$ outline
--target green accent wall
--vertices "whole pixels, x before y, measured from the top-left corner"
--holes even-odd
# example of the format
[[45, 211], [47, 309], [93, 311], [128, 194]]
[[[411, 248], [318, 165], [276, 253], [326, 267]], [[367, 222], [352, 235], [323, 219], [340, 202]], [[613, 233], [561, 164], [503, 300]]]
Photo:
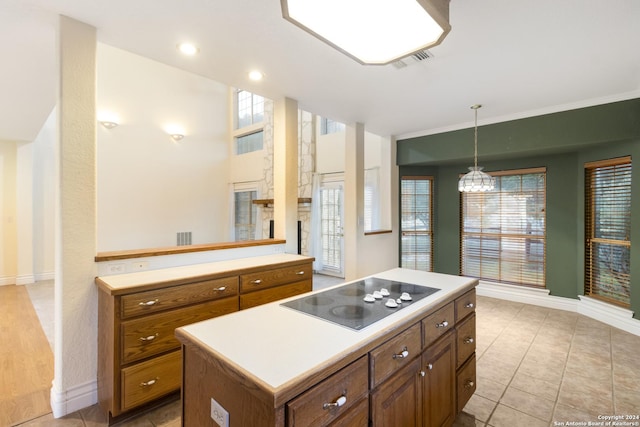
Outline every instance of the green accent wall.
[[[583, 294], [584, 276], [584, 163], [592, 161], [631, 155], [634, 162], [632, 174], [631, 285], [631, 306], [636, 318], [640, 318], [640, 98], [608, 104], [483, 126], [478, 129], [479, 159], [478, 164], [488, 171], [543, 167], [547, 169], [546, 232], [546, 285], [552, 295], [573, 298]], [[434, 271], [459, 275], [460, 194], [457, 189], [458, 178], [473, 164], [473, 128], [398, 141], [398, 163], [401, 175], [429, 175], [434, 177]]]

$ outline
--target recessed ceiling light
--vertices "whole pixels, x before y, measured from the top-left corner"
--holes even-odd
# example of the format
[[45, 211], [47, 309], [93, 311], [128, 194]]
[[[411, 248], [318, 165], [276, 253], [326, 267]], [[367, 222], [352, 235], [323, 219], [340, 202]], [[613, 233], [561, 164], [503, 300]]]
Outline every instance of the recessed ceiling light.
[[194, 45], [190, 43], [182, 43], [177, 46], [181, 53], [182, 53], [186, 55], [194, 55], [199, 52], [199, 49]]
[[253, 70], [248, 73], [248, 75], [250, 80], [255, 81], [259, 81], [263, 79], [264, 78], [264, 74], [261, 72], [257, 70]]

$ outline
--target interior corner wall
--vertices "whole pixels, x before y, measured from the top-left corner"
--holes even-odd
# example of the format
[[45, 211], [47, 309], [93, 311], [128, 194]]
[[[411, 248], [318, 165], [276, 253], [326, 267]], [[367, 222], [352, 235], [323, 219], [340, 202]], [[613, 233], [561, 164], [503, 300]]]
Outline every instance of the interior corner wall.
[[[98, 251], [123, 250], [175, 246], [177, 232], [192, 232], [193, 244], [229, 241], [229, 143], [228, 120], [229, 115], [228, 86], [98, 42], [97, 57], [97, 100], [98, 114], [109, 113], [119, 116], [120, 125], [109, 130], [100, 125], [97, 130], [98, 216], [97, 233]], [[185, 138], [175, 143], [169, 136], [167, 128], [172, 125], [183, 127]]]

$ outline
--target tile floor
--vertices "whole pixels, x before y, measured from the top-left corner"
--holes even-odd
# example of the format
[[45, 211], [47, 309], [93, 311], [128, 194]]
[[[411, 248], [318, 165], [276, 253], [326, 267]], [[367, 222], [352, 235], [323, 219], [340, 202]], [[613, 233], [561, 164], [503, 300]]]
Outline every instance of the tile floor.
[[[640, 416], [640, 337], [629, 334], [579, 314], [478, 296], [477, 307], [477, 390], [455, 423], [454, 427], [521, 427], [584, 425], [599, 421], [599, 416], [616, 415], [635, 417]], [[27, 426], [97, 427], [106, 425], [106, 420], [95, 405], [59, 419], [54, 419], [49, 415], [21, 424]], [[176, 401], [118, 425], [130, 427], [173, 427], [180, 426], [180, 401]], [[625, 420], [631, 424], [618, 425], [640, 426], [640, 419]]]

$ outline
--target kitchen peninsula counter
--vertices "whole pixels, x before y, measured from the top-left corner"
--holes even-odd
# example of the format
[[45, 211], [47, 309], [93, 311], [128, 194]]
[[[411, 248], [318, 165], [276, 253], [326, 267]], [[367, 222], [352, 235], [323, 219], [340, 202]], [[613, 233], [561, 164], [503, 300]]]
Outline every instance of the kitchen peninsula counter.
[[[421, 332], [421, 323], [433, 313], [449, 316], [448, 320], [438, 318], [438, 322], [444, 322], [444, 327], [437, 326], [439, 336], [453, 336], [455, 331], [454, 303], [464, 296], [473, 297], [473, 302], [466, 305], [474, 309], [476, 279], [399, 268], [372, 275], [377, 278], [431, 287], [441, 289], [360, 330], [355, 330], [282, 306], [281, 303], [301, 297], [295, 297], [178, 328], [175, 334], [183, 346], [183, 425], [213, 425], [211, 417], [217, 404], [229, 414], [230, 425], [295, 425], [295, 415], [290, 403], [306, 391], [343, 369], [349, 369], [353, 362], [367, 364], [369, 389], [367, 395], [378, 385], [372, 376], [376, 368], [370, 364], [371, 353], [397, 335], [408, 329], [419, 331], [418, 350], [407, 356], [402, 356], [402, 345], [393, 358], [410, 360], [424, 350], [428, 333]], [[324, 411], [323, 417], [329, 413], [329, 420], [342, 417], [340, 404], [329, 404], [337, 408]], [[224, 419], [219, 419], [217, 424], [224, 425]], [[359, 401], [367, 400], [357, 395]]]

